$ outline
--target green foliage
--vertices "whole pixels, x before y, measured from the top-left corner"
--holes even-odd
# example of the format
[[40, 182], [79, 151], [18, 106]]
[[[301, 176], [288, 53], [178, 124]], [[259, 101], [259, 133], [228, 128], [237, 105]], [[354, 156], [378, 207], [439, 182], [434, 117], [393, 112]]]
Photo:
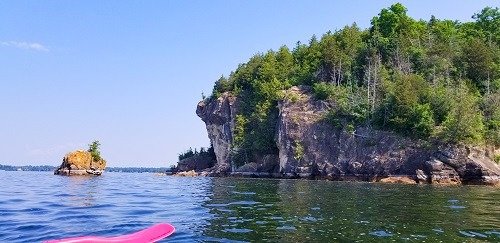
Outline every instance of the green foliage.
[[415, 132], [415, 136], [424, 138], [428, 137], [432, 134], [434, 126], [434, 120], [431, 109], [429, 104], [417, 104], [412, 113], [414, 121], [410, 123], [412, 124], [411, 130]]
[[431, 104], [427, 103], [426, 99], [429, 95], [429, 86], [419, 75], [396, 75], [394, 82], [390, 88], [385, 99], [375, 114], [377, 125], [395, 130], [406, 135], [424, 138], [428, 137], [432, 134], [435, 122], [433, 112], [431, 108]]
[[177, 172], [177, 166], [175, 165], [171, 165], [168, 171], [171, 172]]
[[456, 89], [452, 96], [453, 104], [449, 113], [443, 123], [443, 130], [442, 137], [449, 142], [463, 142], [461, 141], [472, 143], [482, 141], [484, 134], [484, 130], [483, 117], [478, 105], [479, 99], [477, 95], [471, 93], [466, 85], [461, 82]]
[[241, 114], [237, 114], [235, 118], [235, 127], [233, 133], [234, 135], [233, 140], [234, 144], [233, 145], [237, 147], [241, 147], [244, 145], [245, 141], [245, 128], [247, 127], [248, 123], [248, 119], [244, 116]]
[[[210, 159], [210, 161], [214, 164], [216, 160], [216, 157], [212, 143], [209, 148], [207, 148], [201, 147], [199, 150], [190, 148], [184, 152], [178, 155], [178, 160], [180, 161], [189, 158], [196, 157], [194, 156], [200, 157], [204, 157]], [[212, 165], [209, 166], [213, 166], [213, 164]]]
[[294, 153], [294, 159], [299, 161], [303, 158], [305, 153], [303, 145], [300, 142], [296, 141], [295, 140]]
[[462, 50], [463, 52], [461, 57], [463, 69], [467, 75], [468, 78], [473, 81], [478, 88], [483, 92], [481, 93], [487, 93], [489, 88], [488, 87], [490, 80], [499, 75], [494, 72], [495, 64], [495, 57], [497, 60], [500, 53], [497, 46], [490, 45], [482, 40], [477, 38], [473, 38], [466, 41]]
[[351, 123], [349, 123], [348, 125], [347, 123], [346, 130], [349, 134], [353, 134], [355, 130], [355, 128], [353, 124]]
[[500, 146], [500, 90], [495, 91], [497, 92], [484, 96], [483, 101], [481, 105], [484, 113], [486, 130], [486, 137], [489, 142], [497, 146]]
[[363, 49], [365, 45], [362, 40], [363, 32], [354, 24], [351, 26], [347, 26], [340, 30], [334, 33], [328, 32], [322, 37], [319, 43], [319, 49], [321, 54], [320, 59], [320, 63], [317, 71], [318, 73], [316, 78], [320, 81], [331, 83], [340, 84], [352, 83], [354, 80], [356, 72], [358, 71], [356, 65], [359, 54]]
[[242, 103], [240, 113], [236, 115], [236, 121], [234, 135], [234, 158], [241, 158], [245, 160], [249, 157], [245, 154], [256, 153], [274, 153], [277, 149], [274, 140], [274, 132], [276, 128], [276, 121], [278, 113], [277, 106], [277, 102], [283, 98], [282, 90], [288, 89], [291, 85], [291, 81], [295, 68], [294, 58], [291, 52], [286, 47], [282, 47], [278, 52], [270, 51], [264, 54], [259, 54], [252, 57], [248, 63], [240, 65], [236, 71], [231, 75], [226, 83], [231, 83], [233, 87], [220, 90], [214, 90], [214, 93], [218, 93], [231, 90], [241, 97], [245, 102]]
[[430, 88], [428, 96], [426, 98], [430, 106], [436, 125], [440, 125], [444, 121], [451, 109], [453, 102], [450, 98], [451, 92], [449, 89], [442, 85], [436, 86]]
[[322, 100], [327, 100], [333, 98], [335, 94], [336, 90], [336, 86], [321, 82], [322, 83], [315, 83], [313, 86], [313, 93], [317, 99]]
[[178, 160], [180, 161], [187, 158], [193, 157], [195, 154], [193, 150], [191, 149], [193, 148], [190, 148], [184, 152], [179, 154], [178, 156]]
[[100, 153], [100, 145], [101, 145], [99, 141], [97, 139], [87, 146], [89, 146], [89, 147], [87, 151], [91, 153], [92, 159], [95, 161], [100, 161], [102, 159]]
[[320, 46], [315, 35], [310, 39], [309, 45], [302, 44], [298, 41], [293, 53], [294, 58], [296, 61], [296, 70], [293, 84], [303, 84], [310, 85], [317, 81], [317, 79], [314, 74], [319, 68], [321, 63], [321, 55], [322, 57]]
[[500, 155], [495, 155], [494, 157], [494, 161], [498, 164], [500, 164]]
[[484, 36], [488, 39], [494, 40], [498, 44], [500, 44], [500, 11], [498, 7], [494, 8], [486, 7], [479, 13], [474, 14], [473, 17], [476, 21], [476, 24], [483, 33], [484, 31]]
[[401, 33], [402, 31], [406, 29], [405, 26], [411, 19], [406, 15], [407, 11], [406, 7], [399, 3], [397, 3], [386, 9], [382, 9], [378, 17], [374, 17], [372, 20], [372, 24], [373, 28], [379, 30], [383, 37], [388, 38], [394, 37]]
[[358, 124], [365, 121], [369, 114], [367, 101], [364, 95], [365, 90], [361, 88], [352, 89], [344, 86], [338, 86], [333, 84], [321, 83], [316, 83], [313, 87], [313, 94], [319, 99], [331, 101], [334, 105], [333, 109], [327, 113], [326, 119], [330, 121], [335, 126], [340, 126], [343, 120], [351, 123]]
[[[231, 91], [232, 89], [232, 84], [228, 79], [223, 76], [222, 76], [215, 82], [213, 90], [213, 97], [217, 98], [218, 97], [223, 93], [227, 91]], [[203, 93], [202, 96], [204, 96]]]

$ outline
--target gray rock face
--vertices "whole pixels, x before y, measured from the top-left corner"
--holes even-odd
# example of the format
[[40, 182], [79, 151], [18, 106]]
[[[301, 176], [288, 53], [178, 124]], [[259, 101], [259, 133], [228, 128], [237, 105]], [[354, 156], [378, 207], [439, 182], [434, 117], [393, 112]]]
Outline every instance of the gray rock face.
[[231, 145], [233, 141], [233, 133], [235, 121], [236, 109], [236, 98], [227, 92], [217, 99], [215, 100], [204, 100], [198, 103], [196, 114], [205, 122], [209, 138], [213, 145], [217, 160], [217, 162], [213, 172], [217, 174], [224, 174], [232, 171], [231, 156]]
[[495, 153], [494, 148], [477, 148], [460, 145], [455, 146], [443, 146], [436, 151], [431, 159], [431, 162], [425, 162], [428, 164], [432, 164], [433, 174], [440, 175], [448, 172], [453, 174], [455, 178], [459, 178], [463, 183], [472, 184], [500, 184], [500, 167], [492, 159]]
[[285, 175], [291, 177], [320, 177], [339, 180], [346, 178], [353, 178], [361, 180], [372, 180], [393, 175], [416, 175], [416, 170], [420, 168], [430, 152], [416, 148], [419, 144], [389, 132], [379, 131], [366, 127], [355, 127], [353, 131], [344, 130], [345, 125], [335, 126], [324, 119], [329, 106], [322, 101], [315, 100], [309, 93], [308, 88], [294, 87], [287, 91], [299, 98], [292, 101], [285, 100], [279, 103], [280, 114], [279, 119], [277, 144], [280, 152], [280, 171]]
[[241, 175], [241, 176], [260, 177], [280, 177], [278, 161], [279, 159], [277, 155], [265, 155], [259, 157], [261, 158], [256, 159], [256, 162], [251, 162], [244, 165], [236, 168], [231, 174], [236, 176]]
[[[252, 163], [236, 168], [231, 164], [232, 134], [237, 107], [235, 98], [226, 92], [216, 100], [199, 102], [197, 113], [207, 125], [207, 130], [217, 155], [216, 174], [232, 172], [241, 175], [267, 175], [296, 178], [322, 178], [334, 180], [357, 180], [378, 181], [383, 178], [398, 177], [398, 181], [405, 177], [419, 183], [466, 184], [500, 184], [500, 167], [492, 161], [495, 151], [491, 148], [474, 148], [462, 145], [431, 145], [427, 142], [409, 139], [390, 132], [377, 130], [366, 126], [359, 126], [348, 129], [347, 123], [335, 126], [325, 119], [326, 112], [336, 104], [317, 100], [311, 94], [310, 87], [300, 86], [285, 91], [285, 99], [278, 103], [279, 115], [276, 134], [276, 142], [279, 152], [277, 156], [258, 159]], [[273, 160], [279, 160], [277, 167]]]

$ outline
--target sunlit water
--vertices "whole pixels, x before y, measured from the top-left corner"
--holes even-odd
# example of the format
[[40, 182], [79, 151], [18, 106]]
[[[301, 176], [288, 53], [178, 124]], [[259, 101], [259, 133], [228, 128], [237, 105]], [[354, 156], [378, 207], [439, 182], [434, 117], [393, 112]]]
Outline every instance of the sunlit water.
[[0, 242], [37, 242], [50, 239], [85, 235], [114, 236], [133, 232], [159, 222], [171, 222], [176, 228], [177, 232], [166, 240], [173, 242], [190, 242], [197, 241], [220, 242], [253, 241], [291, 242], [376, 241], [424, 241], [429, 242], [500, 241], [500, 190], [490, 187], [471, 186], [459, 187], [447, 187], [318, 181], [220, 178], [184, 178], [149, 174], [107, 173], [99, 177], [72, 177], [56, 176], [46, 172], [10, 172], [0, 171]]

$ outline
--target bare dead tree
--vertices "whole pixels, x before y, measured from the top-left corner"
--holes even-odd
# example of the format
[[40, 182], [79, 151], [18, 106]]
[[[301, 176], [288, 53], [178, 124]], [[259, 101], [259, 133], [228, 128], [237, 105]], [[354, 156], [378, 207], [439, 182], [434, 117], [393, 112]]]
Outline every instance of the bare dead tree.
[[370, 108], [371, 113], [375, 110], [375, 106], [377, 102], [378, 87], [381, 81], [380, 71], [382, 63], [381, 57], [379, 53], [377, 53], [367, 57], [367, 63], [365, 67], [364, 75], [364, 79], [367, 89], [367, 98]]
[[396, 48], [395, 54], [393, 55], [392, 62], [393, 67], [398, 71], [404, 74], [408, 74], [412, 73], [411, 60], [410, 62], [409, 56], [404, 54], [401, 50], [399, 46], [399, 44]]

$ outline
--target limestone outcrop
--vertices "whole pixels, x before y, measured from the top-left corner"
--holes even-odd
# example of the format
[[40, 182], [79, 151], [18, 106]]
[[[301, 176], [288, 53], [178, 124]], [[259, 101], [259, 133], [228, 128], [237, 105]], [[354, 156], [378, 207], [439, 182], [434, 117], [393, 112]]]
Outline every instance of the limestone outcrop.
[[219, 97], [218, 99], [201, 101], [198, 105], [196, 112], [199, 117], [206, 123], [209, 139], [211, 140], [214, 150], [216, 156], [217, 162], [213, 170], [213, 174], [224, 174], [234, 169], [231, 162], [231, 147], [233, 140], [233, 135], [237, 103], [237, 99], [228, 92], [226, 92]]
[[90, 152], [82, 150], [77, 150], [67, 154], [64, 156], [62, 164], [55, 170], [54, 174], [59, 175], [101, 175], [105, 169], [106, 165], [106, 161], [103, 159], [97, 161], [93, 159], [93, 158]]
[[500, 184], [500, 166], [494, 162], [493, 158], [498, 155], [498, 151], [491, 147], [475, 147], [466, 145], [444, 144], [407, 138], [392, 132], [379, 130], [366, 125], [350, 126], [346, 123], [334, 125], [325, 119], [326, 114], [330, 108], [334, 107], [335, 103], [318, 100], [312, 96], [310, 88], [306, 86], [298, 86], [285, 91], [284, 99], [278, 103], [279, 115], [276, 130], [276, 144], [279, 152], [275, 155], [266, 155], [257, 161], [238, 167], [232, 162], [231, 155], [235, 117], [238, 111], [238, 99], [227, 92], [216, 99], [206, 99], [198, 104], [197, 113], [206, 124], [209, 137], [214, 146], [217, 162], [211, 171], [213, 175], [223, 175], [227, 174], [249, 176], [265, 176], [295, 178], [321, 178], [333, 180], [354, 180], [411, 183], [458, 184], [483, 184], [496, 185]]

